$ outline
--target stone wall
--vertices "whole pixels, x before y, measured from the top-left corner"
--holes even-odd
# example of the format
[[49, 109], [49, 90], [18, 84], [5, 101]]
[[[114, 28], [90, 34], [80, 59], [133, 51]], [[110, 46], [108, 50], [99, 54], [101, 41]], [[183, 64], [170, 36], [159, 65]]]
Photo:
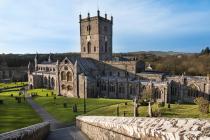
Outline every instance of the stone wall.
[[45, 122], [37, 124], [31, 126], [20, 129], [15, 130], [13, 131], [0, 134], [0, 140], [41, 140], [46, 138], [49, 132], [50, 128], [50, 124], [48, 122]]
[[188, 119], [168, 118], [150, 118], [136, 117], [138, 118], [130, 117], [114, 117], [94, 116], [78, 116], [76, 119], [76, 123], [77, 127], [81, 129], [90, 139], [95, 140], [131, 140], [135, 139], [148, 140], [180, 140], [178, 139], [186, 140], [190, 139], [191, 140], [205, 140], [210, 139], [210, 124], [209, 120], [192, 119], [186, 118]]

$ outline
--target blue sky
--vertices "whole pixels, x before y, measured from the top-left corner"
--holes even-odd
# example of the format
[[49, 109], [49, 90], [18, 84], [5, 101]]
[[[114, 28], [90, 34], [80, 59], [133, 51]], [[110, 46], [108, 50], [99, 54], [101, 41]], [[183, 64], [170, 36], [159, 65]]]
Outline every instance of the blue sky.
[[101, 11], [101, 16], [106, 12], [110, 18], [111, 14], [114, 16], [113, 45], [114, 52], [147, 51], [171, 51], [194, 52], [199, 52], [203, 48], [210, 45], [210, 0], [128, 0], [48, 0], [0, 0], [0, 53], [33, 53], [37, 52], [42, 53], [80, 52], [80, 48], [78, 15], [81, 13], [83, 17], [87, 16], [87, 11], [92, 15], [96, 15], [98, 7]]

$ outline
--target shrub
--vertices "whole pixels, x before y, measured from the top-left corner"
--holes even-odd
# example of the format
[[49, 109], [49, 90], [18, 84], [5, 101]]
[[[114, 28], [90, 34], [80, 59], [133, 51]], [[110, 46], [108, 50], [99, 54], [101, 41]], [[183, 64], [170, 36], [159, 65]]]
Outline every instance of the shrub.
[[148, 102], [144, 101], [145, 100], [140, 100], [139, 103], [141, 106], [148, 106]]
[[159, 108], [160, 107], [164, 107], [165, 106], [165, 102], [160, 102], [162, 103], [158, 103]]
[[199, 97], [195, 99], [194, 102], [198, 105], [199, 109], [200, 112], [206, 114], [210, 113], [209, 112], [209, 104], [208, 100], [207, 100], [202, 97]]
[[155, 103], [152, 107], [152, 116], [155, 117], [161, 117], [161, 113], [162, 115], [160, 107], [160, 103]]

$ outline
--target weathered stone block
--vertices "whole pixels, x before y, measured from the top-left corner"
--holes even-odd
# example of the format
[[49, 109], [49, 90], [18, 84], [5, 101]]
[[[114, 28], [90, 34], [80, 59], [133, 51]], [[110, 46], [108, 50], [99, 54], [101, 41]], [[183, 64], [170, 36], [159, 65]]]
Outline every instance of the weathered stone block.
[[90, 139], [97, 140], [103, 139], [104, 140], [129, 140], [134, 139], [149, 140], [180, 140], [178, 139], [186, 140], [190, 139], [195, 140], [199, 139], [200, 140], [210, 139], [210, 123], [208, 120], [192, 119], [165, 118], [153, 118], [131, 117], [114, 117], [94, 116], [79, 116], [76, 121], [77, 127], [81, 129]]

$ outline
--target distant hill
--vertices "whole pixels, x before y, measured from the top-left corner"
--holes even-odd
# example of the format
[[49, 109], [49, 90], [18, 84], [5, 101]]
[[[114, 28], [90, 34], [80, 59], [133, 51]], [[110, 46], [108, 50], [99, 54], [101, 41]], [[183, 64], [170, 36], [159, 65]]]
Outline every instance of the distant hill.
[[140, 54], [152, 54], [157, 56], [161, 56], [174, 55], [193, 55], [198, 53], [193, 53], [181, 52], [167, 51], [139, 51], [137, 52], [128, 52], [127, 54], [137, 55]]

